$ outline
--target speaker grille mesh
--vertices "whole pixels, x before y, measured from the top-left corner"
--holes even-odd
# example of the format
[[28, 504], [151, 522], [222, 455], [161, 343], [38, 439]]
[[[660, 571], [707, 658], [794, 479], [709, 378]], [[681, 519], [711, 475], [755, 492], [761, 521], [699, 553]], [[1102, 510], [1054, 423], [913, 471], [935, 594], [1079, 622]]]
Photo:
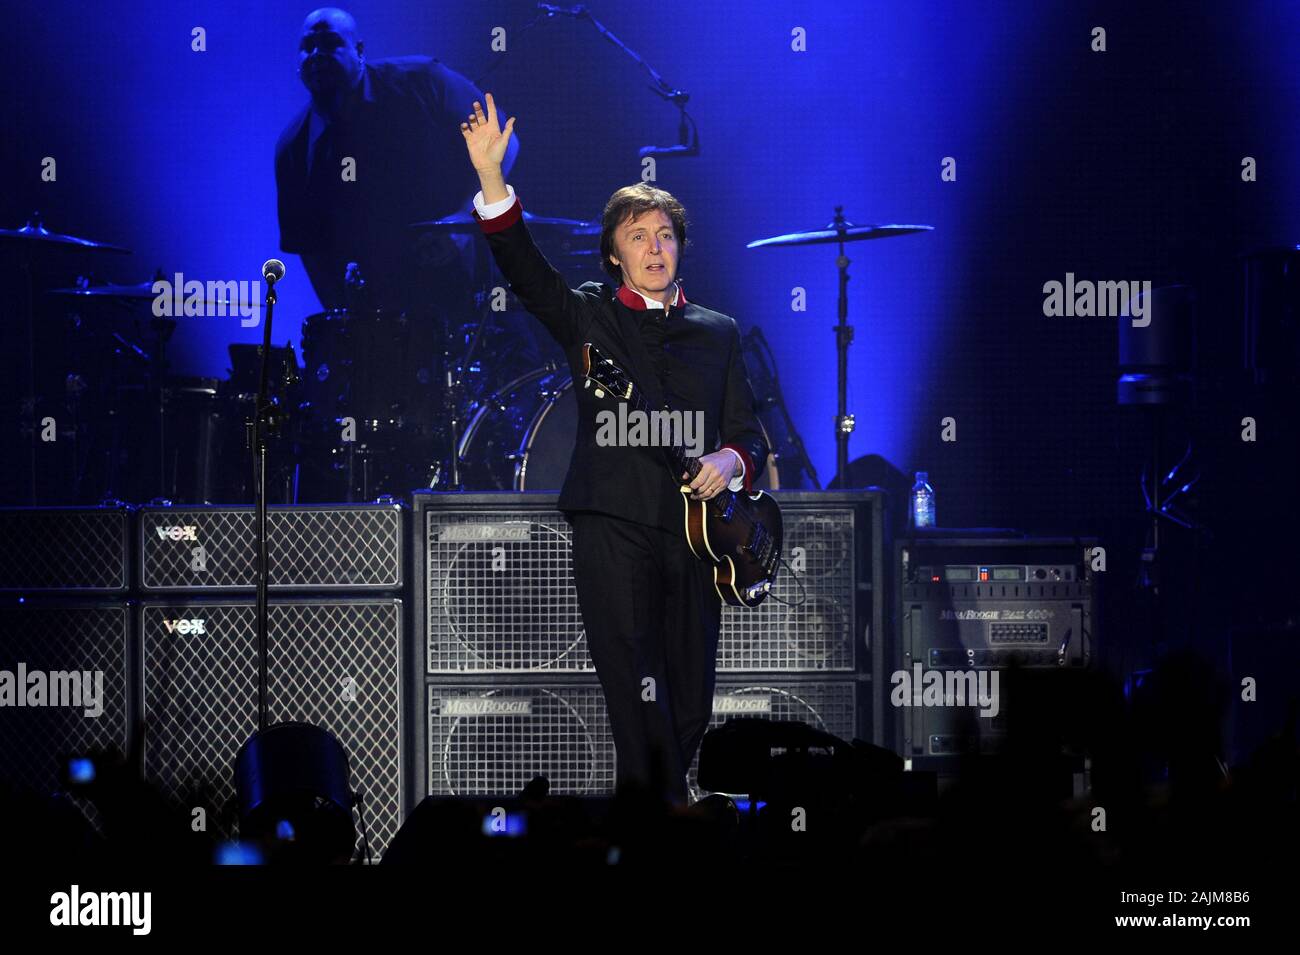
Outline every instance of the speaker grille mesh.
[[615, 752], [600, 686], [569, 685], [495, 686], [449, 686], [444, 684], [428, 686], [429, 754], [428, 794], [441, 795], [491, 794], [516, 795], [534, 776], [543, 775], [550, 781], [552, 793], [563, 795], [591, 795], [612, 792], [615, 781]]
[[[360, 590], [391, 589], [401, 586], [401, 513], [395, 506], [339, 507], [272, 509], [268, 512], [270, 585], [277, 588]], [[147, 510], [141, 513], [141, 586], [148, 591], [203, 591], [253, 589], [256, 584], [256, 516], [252, 508], [198, 508], [190, 509]], [[173, 539], [172, 528], [182, 528]]]
[[516, 672], [561, 671], [593, 671], [572, 576], [571, 529], [561, 513], [518, 510], [430, 510], [426, 514], [426, 629], [428, 670], [432, 673], [501, 671]]
[[[381, 854], [400, 824], [400, 602], [394, 599], [274, 602], [269, 609], [269, 718], [272, 722], [299, 721], [321, 726], [336, 736], [350, 758], [353, 791], [365, 792], [365, 813], [373, 853]], [[234, 759], [239, 747], [257, 727], [257, 660], [253, 603], [147, 603], [142, 612], [146, 776], [172, 798], [191, 806], [204, 805], [219, 832], [226, 837], [235, 833], [238, 813], [233, 782]], [[203, 620], [203, 633], [168, 632], [166, 622]]]
[[0, 509], [0, 590], [42, 591], [61, 590], [120, 592], [128, 587], [127, 534], [127, 511], [119, 508], [87, 509], [14, 509]]
[[[428, 672], [432, 674], [501, 672], [506, 673], [595, 672], [587, 647], [572, 571], [570, 527], [561, 512], [535, 509], [431, 507], [424, 512], [426, 574], [424, 620]], [[755, 609], [723, 607], [717, 671], [852, 672], [855, 662], [856, 604], [853, 506], [791, 504], [784, 507], [786, 559], [795, 565], [803, 587], [785, 570], [779, 577], [772, 596]], [[774, 597], [797, 604], [789, 607]]]
[[[130, 622], [127, 605], [35, 605], [0, 606], [0, 668], [16, 675], [21, 662], [28, 672], [85, 671], [102, 673], [103, 689], [102, 712], [98, 717], [86, 717], [84, 706], [5, 707], [0, 713], [4, 728], [0, 735], [0, 775], [7, 781], [46, 795], [62, 789], [61, 774], [67, 756], [109, 749], [127, 752], [127, 695], [125, 658]], [[90, 803], [72, 800], [94, 825], [98, 819]]]
[[[603, 697], [599, 686], [570, 685], [456, 686], [443, 684], [428, 686], [429, 742], [429, 795], [516, 795], [536, 775], [546, 776], [554, 793], [568, 795], [598, 795], [612, 792], [616, 783], [615, 750]], [[717, 685], [711, 729], [738, 715], [803, 722], [847, 740], [856, 736], [855, 684], [850, 681], [798, 683], [788, 681], [732, 682]], [[698, 756], [688, 775], [689, 784], [696, 795], [706, 795], [697, 786]]]
[[854, 508], [800, 505], [791, 503], [783, 506], [784, 556], [796, 569], [797, 578], [786, 568], [779, 573], [771, 596], [756, 608], [747, 609], [724, 606], [717, 664], [719, 671], [768, 671], [787, 672], [852, 671], [854, 667], [855, 597]]

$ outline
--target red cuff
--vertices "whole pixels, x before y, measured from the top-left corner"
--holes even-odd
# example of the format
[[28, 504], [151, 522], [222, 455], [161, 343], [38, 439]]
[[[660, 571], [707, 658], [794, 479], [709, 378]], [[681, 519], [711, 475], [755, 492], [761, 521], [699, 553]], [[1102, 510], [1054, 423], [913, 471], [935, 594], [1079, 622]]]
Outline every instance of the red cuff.
[[505, 212], [490, 219], [483, 219], [476, 209], [471, 211], [472, 216], [479, 222], [482, 232], [488, 234], [505, 230], [517, 222], [522, 218], [522, 206], [517, 196], [512, 206]]
[[741, 459], [743, 470], [743, 489], [745, 493], [751, 493], [752, 480], [752, 476], [755, 470], [752, 459], [747, 451], [743, 448], [736, 445], [728, 444], [719, 449], [729, 449], [737, 453]]

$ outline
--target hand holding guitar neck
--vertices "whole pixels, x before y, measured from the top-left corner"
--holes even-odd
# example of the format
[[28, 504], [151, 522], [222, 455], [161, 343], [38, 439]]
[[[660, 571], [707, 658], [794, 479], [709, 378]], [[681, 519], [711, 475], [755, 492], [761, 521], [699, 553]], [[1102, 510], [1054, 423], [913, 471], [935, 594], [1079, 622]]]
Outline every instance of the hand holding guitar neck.
[[697, 458], [699, 466], [693, 477], [689, 470], [681, 475], [681, 480], [689, 482], [692, 500], [710, 500], [727, 487], [731, 479], [737, 476], [737, 470], [740, 466], [737, 457], [728, 451], [720, 450]]

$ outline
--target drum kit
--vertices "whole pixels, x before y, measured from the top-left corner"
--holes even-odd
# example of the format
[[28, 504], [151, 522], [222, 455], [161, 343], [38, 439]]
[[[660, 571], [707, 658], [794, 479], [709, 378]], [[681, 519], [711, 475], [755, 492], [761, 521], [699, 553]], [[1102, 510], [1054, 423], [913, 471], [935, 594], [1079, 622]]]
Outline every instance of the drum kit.
[[[291, 345], [273, 348], [272, 397], [282, 411], [279, 433], [271, 444], [267, 484], [276, 503], [373, 500], [422, 487], [475, 490], [559, 489], [576, 429], [576, 402], [562, 352], [524, 312], [494, 309], [486, 246], [479, 242], [473, 301], [468, 310], [439, 306], [403, 311], [356, 306], [312, 314], [302, 321], [301, 367]], [[24, 367], [14, 370], [20, 433], [29, 447], [14, 498], [22, 503], [65, 504], [117, 501], [188, 504], [246, 503], [253, 498], [246, 432], [255, 404], [261, 345], [230, 344], [227, 379], [173, 375], [167, 354], [180, 318], [154, 316], [153, 280], [131, 285], [68, 281], [90, 259], [131, 253], [120, 245], [48, 231], [37, 215], [22, 228], [0, 230], [0, 269], [13, 262], [23, 293], [9, 298], [20, 307], [4, 321]], [[595, 262], [600, 226], [582, 220], [529, 216], [529, 223], [543, 250], [561, 268]], [[413, 233], [467, 236], [480, 231], [472, 216], [413, 223]], [[41, 441], [42, 421], [58, 422], [58, 447]]]
[[[302, 325], [302, 366], [289, 345], [272, 349], [272, 393], [282, 421], [270, 451], [268, 491], [274, 503], [365, 501], [400, 496], [415, 488], [503, 491], [558, 490], [565, 476], [577, 430], [577, 403], [565, 356], [536, 321], [514, 306], [503, 308], [492, 287], [501, 284], [483, 242], [476, 240], [471, 298], [463, 309], [442, 305], [401, 312], [352, 305], [307, 316]], [[23, 287], [21, 315], [27, 331], [19, 430], [32, 447], [24, 469], [25, 503], [68, 504], [107, 501], [237, 504], [252, 500], [252, 470], [246, 442], [256, 391], [261, 345], [230, 344], [226, 380], [172, 375], [167, 353], [178, 319], [153, 315], [153, 281], [127, 285], [66, 281], [80, 259], [130, 254], [123, 246], [48, 231], [36, 216], [20, 229], [0, 229], [0, 257], [14, 262]], [[749, 247], [834, 243], [839, 245], [840, 313], [836, 334], [840, 352], [840, 407], [835, 430], [842, 458], [853, 419], [844, 408], [845, 355], [853, 330], [845, 324], [847, 265], [842, 243], [929, 230], [929, 226], [851, 226], [838, 209], [828, 228], [755, 240]], [[524, 214], [532, 235], [549, 260], [563, 272], [596, 272], [600, 225], [587, 220]], [[413, 238], [477, 236], [479, 224], [468, 214], [412, 224]], [[66, 447], [55, 470], [38, 451], [41, 425], [48, 414], [61, 422]]]

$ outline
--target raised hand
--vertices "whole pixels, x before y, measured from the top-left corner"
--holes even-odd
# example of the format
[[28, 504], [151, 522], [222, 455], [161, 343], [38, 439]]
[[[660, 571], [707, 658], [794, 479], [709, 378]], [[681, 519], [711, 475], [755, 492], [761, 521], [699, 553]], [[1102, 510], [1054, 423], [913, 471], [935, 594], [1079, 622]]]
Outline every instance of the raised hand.
[[487, 111], [486, 116], [481, 103], [474, 101], [474, 111], [461, 126], [470, 160], [475, 169], [481, 173], [499, 171], [507, 150], [516, 117], [510, 117], [503, 131], [500, 127], [493, 94], [485, 93]]

